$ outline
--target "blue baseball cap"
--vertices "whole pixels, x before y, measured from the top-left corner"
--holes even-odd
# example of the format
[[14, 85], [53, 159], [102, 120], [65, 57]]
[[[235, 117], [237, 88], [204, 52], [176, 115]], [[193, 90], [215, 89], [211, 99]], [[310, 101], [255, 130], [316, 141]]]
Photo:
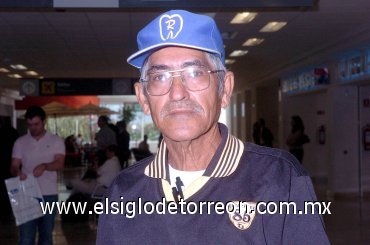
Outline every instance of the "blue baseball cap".
[[138, 33], [137, 40], [139, 50], [130, 56], [127, 60], [128, 63], [138, 68], [141, 68], [144, 62], [149, 55], [158, 49], [169, 46], [176, 46], [197, 49], [218, 55], [224, 64], [225, 62], [225, 52], [221, 34], [214, 20], [210, 16], [196, 14], [182, 10], [172, 10], [160, 15], [146, 26]]

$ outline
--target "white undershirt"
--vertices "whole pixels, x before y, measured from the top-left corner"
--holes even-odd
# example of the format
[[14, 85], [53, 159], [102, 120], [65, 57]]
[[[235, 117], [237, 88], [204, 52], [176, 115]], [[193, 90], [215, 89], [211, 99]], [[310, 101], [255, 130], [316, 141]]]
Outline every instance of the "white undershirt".
[[176, 177], [180, 177], [181, 180], [184, 186], [182, 186], [182, 190], [186, 189], [194, 180], [201, 176], [202, 176], [205, 171], [206, 170], [192, 171], [183, 171], [172, 168], [170, 164], [169, 165], [169, 169], [171, 185], [172, 187], [176, 187]]

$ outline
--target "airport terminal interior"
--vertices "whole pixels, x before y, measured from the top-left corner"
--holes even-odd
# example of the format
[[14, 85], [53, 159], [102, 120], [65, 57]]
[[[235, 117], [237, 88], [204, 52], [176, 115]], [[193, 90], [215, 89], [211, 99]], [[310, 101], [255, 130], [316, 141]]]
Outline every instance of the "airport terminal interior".
[[[47, 130], [67, 140], [73, 138], [77, 145], [76, 152], [69, 154], [63, 170], [58, 172], [58, 196], [60, 202], [67, 200], [72, 193], [67, 184], [73, 179], [82, 178], [91, 166], [96, 148], [95, 134], [99, 129], [97, 122], [100, 115], [107, 115], [113, 125], [124, 119], [131, 137], [130, 142], [131, 155], [128, 165], [134, 165], [142, 156], [135, 151], [146, 134], [150, 154], [156, 154], [160, 133], [152, 121], [151, 117], [143, 112], [135, 96], [134, 84], [139, 78], [139, 71], [127, 64], [126, 59], [137, 50], [136, 37], [138, 31], [159, 14], [170, 9], [183, 9], [208, 15], [216, 21], [221, 32], [226, 52], [226, 68], [235, 73], [235, 86], [228, 108], [222, 109], [219, 121], [227, 126], [230, 133], [244, 141], [260, 144], [261, 137], [254, 134], [264, 126], [269, 131], [270, 147], [289, 150], [289, 138], [292, 120], [298, 118], [303, 122], [306, 136], [301, 163], [310, 175], [318, 200], [330, 204], [330, 212], [323, 215], [326, 230], [331, 244], [370, 244], [370, 0], [266, 0], [230, 1], [222, 0], [133, 1], [111, 0], [103, 1], [37, 0], [23, 1], [1, 0], [0, 6], [0, 127], [11, 126], [20, 136], [28, 132], [24, 113], [31, 104], [41, 106], [47, 113]], [[68, 220], [57, 214], [53, 235], [54, 244], [95, 244], [99, 215], [90, 214]], [[1, 160], [1, 179], [0, 244], [17, 244], [19, 235], [13, 214], [9, 205], [3, 205], [10, 200], [3, 181], [10, 177], [9, 164]], [[85, 196], [91, 205], [100, 199], [90, 196]]]

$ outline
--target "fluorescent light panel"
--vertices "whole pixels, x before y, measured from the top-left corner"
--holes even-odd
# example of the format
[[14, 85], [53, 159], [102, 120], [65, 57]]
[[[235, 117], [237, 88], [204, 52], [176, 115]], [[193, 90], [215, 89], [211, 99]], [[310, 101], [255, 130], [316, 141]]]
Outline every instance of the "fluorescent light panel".
[[261, 32], [275, 32], [279, 30], [284, 27], [287, 23], [288, 22], [270, 22], [264, 26], [260, 31]]
[[255, 46], [260, 44], [265, 40], [261, 38], [250, 38], [246, 40], [243, 44], [243, 46]]
[[230, 55], [230, 57], [237, 57], [242, 56], [248, 53], [248, 51], [246, 50], [234, 50]]
[[8, 77], [13, 78], [18, 78], [16, 79], [22, 78], [22, 76], [18, 74], [9, 74]]
[[4, 68], [0, 68], [0, 73], [7, 73], [10, 71], [8, 69]]
[[39, 74], [37, 72], [33, 71], [26, 71], [25, 73], [30, 76], [36, 76]]
[[247, 12], [243, 12], [235, 15], [233, 19], [232, 19], [230, 23], [233, 24], [242, 24], [251, 22], [255, 17], [256, 17], [257, 13]]
[[225, 63], [226, 65], [230, 65], [236, 62], [236, 60], [234, 59], [225, 59]]
[[16, 70], [27, 70], [27, 67], [21, 64], [11, 64], [10, 67]]

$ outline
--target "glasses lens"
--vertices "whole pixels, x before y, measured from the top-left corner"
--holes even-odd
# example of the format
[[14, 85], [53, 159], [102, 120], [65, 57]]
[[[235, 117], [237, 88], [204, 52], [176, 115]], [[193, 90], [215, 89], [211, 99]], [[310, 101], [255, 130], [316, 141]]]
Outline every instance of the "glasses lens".
[[182, 73], [183, 82], [185, 83], [187, 88], [192, 91], [196, 91], [203, 90], [207, 88], [208, 88], [210, 79], [209, 73], [207, 69], [200, 67], [190, 67], [185, 70]]
[[148, 80], [147, 87], [147, 92], [151, 95], [162, 95], [168, 92], [171, 84], [171, 74], [168, 72], [157, 72], [155, 73], [149, 73], [147, 76], [147, 82]]

